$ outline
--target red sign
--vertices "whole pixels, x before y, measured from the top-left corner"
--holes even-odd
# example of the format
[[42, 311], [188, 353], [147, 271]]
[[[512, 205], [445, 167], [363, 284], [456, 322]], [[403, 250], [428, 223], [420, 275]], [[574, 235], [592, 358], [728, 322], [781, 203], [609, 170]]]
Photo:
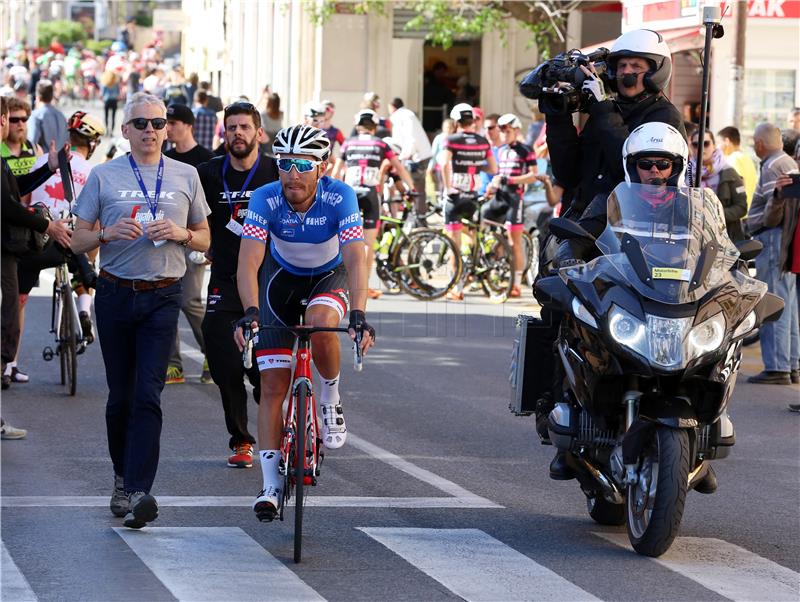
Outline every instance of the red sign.
[[748, 5], [748, 18], [800, 18], [800, 0], [749, 0]]

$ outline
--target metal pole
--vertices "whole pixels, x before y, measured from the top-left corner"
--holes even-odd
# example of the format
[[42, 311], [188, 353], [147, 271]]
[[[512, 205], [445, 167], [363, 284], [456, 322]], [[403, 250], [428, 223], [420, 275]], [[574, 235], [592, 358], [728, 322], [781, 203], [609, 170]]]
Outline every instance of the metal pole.
[[721, 13], [719, 5], [713, 5], [711, 6], [705, 6], [703, 10], [703, 22], [706, 29], [703, 59], [703, 73], [701, 103], [701, 110], [696, 157], [695, 187], [699, 188], [701, 184], [703, 147], [706, 128], [707, 109], [708, 105], [711, 53], [711, 41], [715, 34], [715, 28], [718, 27], [721, 17]]

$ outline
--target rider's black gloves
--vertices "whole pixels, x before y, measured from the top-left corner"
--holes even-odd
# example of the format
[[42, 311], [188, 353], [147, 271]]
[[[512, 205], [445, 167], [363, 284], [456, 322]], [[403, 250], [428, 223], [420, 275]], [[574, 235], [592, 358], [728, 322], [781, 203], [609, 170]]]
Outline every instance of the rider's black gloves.
[[260, 312], [258, 307], [252, 306], [247, 308], [243, 317], [236, 321], [234, 325], [234, 331], [238, 328], [242, 328], [243, 330], [250, 329], [251, 323], [254, 322], [258, 323], [260, 319]]
[[360, 310], [351, 310], [350, 315], [349, 329], [353, 329], [357, 334], [364, 331], [368, 332], [373, 340], [374, 341], [376, 337], [375, 329], [367, 323], [365, 313]]

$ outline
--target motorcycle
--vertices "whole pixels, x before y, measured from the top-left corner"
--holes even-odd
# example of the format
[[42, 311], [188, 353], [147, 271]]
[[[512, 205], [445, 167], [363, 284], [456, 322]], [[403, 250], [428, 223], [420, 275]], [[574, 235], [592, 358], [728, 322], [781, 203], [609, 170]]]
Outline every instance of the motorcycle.
[[561, 451], [587, 499], [588, 513], [598, 524], [626, 525], [630, 542], [636, 553], [657, 558], [668, 550], [678, 532], [688, 491], [715, 492], [716, 478], [709, 462], [727, 457], [735, 441], [734, 427], [726, 409], [734, 388], [745, 337], [764, 322], [779, 318], [784, 302], [747, 273], [746, 262], [760, 253], [761, 243], [751, 240], [735, 246], [726, 235], [724, 215], [718, 199], [708, 189], [660, 187], [622, 183], [607, 198], [607, 227], [596, 240], [577, 223], [554, 217], [549, 228], [558, 238], [581, 244], [593, 243], [601, 254], [588, 262], [558, 269], [556, 274], [538, 278], [534, 292], [541, 305], [563, 314], [555, 347], [565, 375], [564, 393], [546, 418], [550, 442]]

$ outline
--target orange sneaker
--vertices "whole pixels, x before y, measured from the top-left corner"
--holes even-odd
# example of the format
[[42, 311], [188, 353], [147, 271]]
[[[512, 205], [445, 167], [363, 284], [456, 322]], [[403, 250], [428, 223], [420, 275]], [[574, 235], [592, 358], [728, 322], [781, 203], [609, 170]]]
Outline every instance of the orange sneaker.
[[519, 298], [521, 295], [521, 289], [519, 285], [514, 285], [511, 290], [509, 294], [510, 299], [511, 298]]
[[247, 442], [243, 442], [236, 445], [233, 450], [233, 454], [228, 459], [227, 465], [230, 467], [243, 468], [251, 468], [253, 464], [253, 445]]
[[367, 295], [369, 299], [377, 299], [381, 297], [383, 292], [375, 289], [369, 288], [368, 289]]
[[451, 291], [446, 294], [445, 298], [448, 300], [453, 301], [463, 301], [464, 299], [464, 293], [462, 292], [455, 291]]

